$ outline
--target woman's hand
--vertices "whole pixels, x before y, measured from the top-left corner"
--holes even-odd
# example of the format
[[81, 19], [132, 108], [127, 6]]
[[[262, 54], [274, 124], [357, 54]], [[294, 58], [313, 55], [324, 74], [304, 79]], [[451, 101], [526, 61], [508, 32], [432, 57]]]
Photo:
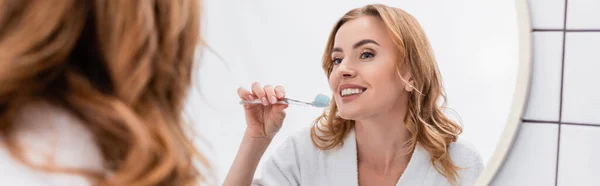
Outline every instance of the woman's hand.
[[272, 139], [282, 126], [284, 120], [286, 115], [285, 110], [288, 106], [287, 104], [278, 104], [277, 102], [285, 97], [285, 89], [281, 86], [272, 87], [270, 84], [263, 87], [257, 82], [252, 84], [252, 92], [243, 88], [238, 88], [238, 94], [242, 100], [252, 101], [258, 99], [263, 103], [261, 104], [245, 104], [244, 106], [247, 125], [246, 136], [254, 138], [259, 138]]
[[262, 87], [258, 82], [252, 83], [252, 92], [242, 88], [238, 88], [238, 94], [242, 100], [252, 101], [257, 99], [261, 100], [262, 104], [248, 104], [244, 105], [247, 126], [246, 133], [243, 139], [235, 159], [230, 169], [223, 185], [227, 186], [250, 185], [252, 181], [257, 166], [260, 160], [270, 143], [272, 139], [282, 126], [286, 114], [284, 110], [289, 106], [286, 104], [278, 104], [277, 101], [285, 97], [285, 89], [281, 86], [273, 87], [269, 85]]

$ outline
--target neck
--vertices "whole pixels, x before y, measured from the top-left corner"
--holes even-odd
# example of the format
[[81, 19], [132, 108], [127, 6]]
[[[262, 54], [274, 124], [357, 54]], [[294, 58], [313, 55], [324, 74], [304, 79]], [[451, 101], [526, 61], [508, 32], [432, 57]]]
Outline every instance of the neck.
[[[404, 112], [392, 112], [385, 114], [381, 114], [368, 118], [360, 120], [356, 120], [355, 131], [357, 144], [358, 158], [359, 164], [365, 165], [374, 169], [376, 173], [383, 175], [402, 173], [408, 164], [408, 163], [413, 152], [408, 153], [409, 148], [406, 143], [410, 140], [410, 134], [404, 125], [405, 110]], [[404, 113], [404, 114], [396, 114], [398, 113]]]

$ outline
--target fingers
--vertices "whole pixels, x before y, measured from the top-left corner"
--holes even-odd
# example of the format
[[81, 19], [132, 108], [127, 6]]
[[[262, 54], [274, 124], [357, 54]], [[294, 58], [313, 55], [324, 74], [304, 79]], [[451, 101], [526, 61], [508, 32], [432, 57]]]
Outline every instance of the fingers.
[[250, 101], [254, 100], [254, 99], [251, 92], [241, 87], [239, 89], [238, 87], [237, 93], [238, 91], [238, 95], [242, 100], [246, 100]]
[[282, 99], [285, 98], [286, 94], [285, 93], [285, 88], [282, 86], [276, 86], [275, 88], [275, 92], [276, 96], [278, 99]]
[[266, 85], [264, 88], [264, 90], [266, 94], [266, 98], [267, 98], [269, 103], [271, 104], [275, 104], [277, 101], [277, 100], [273, 86], [269, 85]]
[[251, 92], [245, 89], [241, 88], [238, 89], [238, 94], [242, 99], [249, 100], [259, 99], [263, 105], [267, 106], [268, 105], [276, 104], [279, 100], [285, 98], [286, 94], [285, 89], [283, 86], [278, 86], [274, 87], [270, 85], [267, 85], [263, 87], [260, 83], [256, 82], [255, 81], [252, 85]]
[[267, 104], [268, 106], [268, 102], [265, 97], [266, 94], [265, 93], [262, 86], [258, 82], [254, 82], [252, 85], [252, 92], [254, 96], [261, 100], [262, 104], [266, 106]]

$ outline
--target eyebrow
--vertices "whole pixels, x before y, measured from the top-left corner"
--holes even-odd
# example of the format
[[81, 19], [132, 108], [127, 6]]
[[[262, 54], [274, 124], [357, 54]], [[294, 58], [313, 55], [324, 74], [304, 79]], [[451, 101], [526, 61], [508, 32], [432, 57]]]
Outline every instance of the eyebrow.
[[[353, 47], [355, 49], [363, 45], [370, 43], [380, 46], [380, 44], [375, 41], [371, 39], [364, 39], [354, 44]], [[342, 48], [336, 47], [332, 49], [332, 52], [343, 52]]]
[[363, 45], [370, 43], [380, 46], [376, 41], [369, 39], [364, 39], [354, 44], [353, 47], [355, 49]]

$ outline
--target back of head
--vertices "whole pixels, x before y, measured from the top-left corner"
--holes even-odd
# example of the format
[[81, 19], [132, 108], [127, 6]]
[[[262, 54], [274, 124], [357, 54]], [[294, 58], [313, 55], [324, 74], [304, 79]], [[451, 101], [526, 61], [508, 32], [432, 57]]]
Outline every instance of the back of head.
[[[334, 65], [332, 61], [332, 51], [336, 34], [342, 25], [349, 21], [364, 16], [372, 16], [378, 18], [385, 26], [388, 33], [392, 39], [399, 54], [396, 66], [398, 75], [406, 73], [410, 73], [414, 83], [415, 91], [410, 92], [406, 117], [404, 123], [411, 136], [408, 145], [412, 151], [418, 144], [424, 147], [431, 155], [431, 161], [435, 168], [452, 183], [456, 183], [458, 168], [453, 162], [448, 153], [449, 144], [456, 141], [458, 136], [462, 131], [461, 126], [447, 118], [442, 111], [445, 103], [445, 95], [443, 89], [441, 76], [431, 47], [423, 29], [413, 16], [401, 9], [379, 4], [372, 4], [349, 11], [336, 22], [330, 34], [323, 57], [323, 69], [329, 78]], [[321, 149], [330, 149], [343, 145], [343, 139], [354, 126], [354, 121], [343, 119], [335, 115], [338, 109], [334, 99], [329, 110], [323, 113], [316, 121], [311, 130], [312, 139], [314, 144]]]
[[[51, 1], [25, 0], [5, 0], [0, 2], [0, 130], [2, 138], [14, 138], [12, 131], [17, 123], [12, 122], [16, 112], [25, 105], [39, 101], [43, 101], [68, 110], [84, 121], [101, 150], [106, 163], [106, 169], [113, 173], [110, 177], [101, 173], [93, 174], [99, 185], [193, 185], [201, 177], [193, 165], [193, 157], [198, 157], [205, 163], [184, 133], [182, 117], [183, 106], [191, 81], [194, 52], [200, 39], [199, 0], [92, 0], [88, 1], [74, 0]], [[8, 147], [16, 154], [17, 144], [8, 143]]]

